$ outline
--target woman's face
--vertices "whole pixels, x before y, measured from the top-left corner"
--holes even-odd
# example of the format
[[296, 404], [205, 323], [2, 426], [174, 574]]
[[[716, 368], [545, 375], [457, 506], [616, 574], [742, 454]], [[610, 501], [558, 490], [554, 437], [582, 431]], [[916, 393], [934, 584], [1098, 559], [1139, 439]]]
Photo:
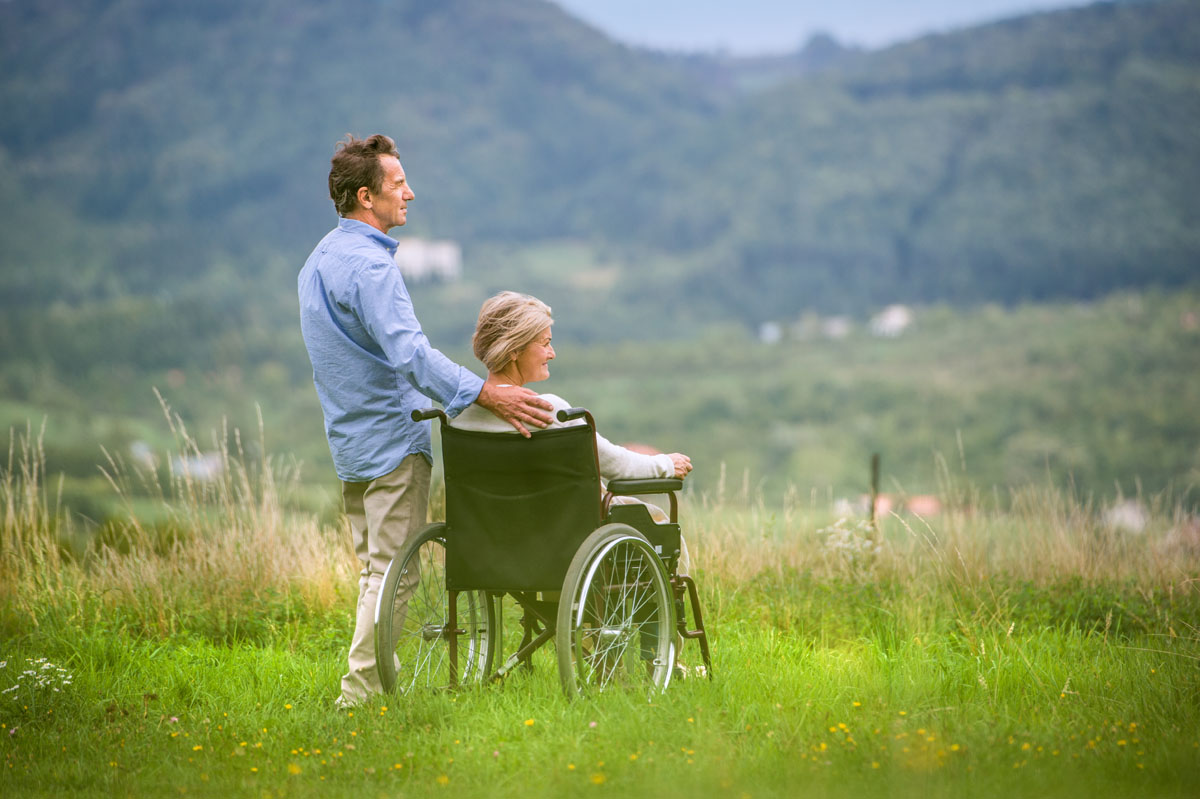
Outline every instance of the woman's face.
[[521, 384], [546, 380], [549, 376], [548, 362], [556, 357], [551, 342], [551, 331], [548, 325], [518, 355], [515, 362], [517, 372], [521, 380]]

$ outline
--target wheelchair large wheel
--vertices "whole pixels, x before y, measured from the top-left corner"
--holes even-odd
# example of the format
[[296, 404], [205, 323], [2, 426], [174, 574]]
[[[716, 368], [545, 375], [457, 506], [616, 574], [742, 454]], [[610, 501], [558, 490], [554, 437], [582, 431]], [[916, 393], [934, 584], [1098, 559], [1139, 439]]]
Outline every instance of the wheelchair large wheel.
[[[375, 639], [379, 675], [384, 691], [405, 693], [423, 688], [443, 688], [451, 685], [477, 682], [489, 676], [499, 635], [498, 619], [493, 600], [484, 591], [463, 591], [456, 596], [456, 619], [450, 619], [445, 569], [446, 524], [436, 523], [428, 526], [408, 541], [388, 567], [383, 580], [376, 610]], [[450, 636], [457, 637], [457, 667], [452, 679], [449, 648]]]
[[630, 526], [609, 523], [593, 532], [578, 549], [565, 577], [557, 618], [557, 652], [561, 682], [568, 696], [611, 688], [646, 693], [647, 699], [666, 688], [673, 670], [675, 621], [671, 588], [661, 560], [646, 539]]

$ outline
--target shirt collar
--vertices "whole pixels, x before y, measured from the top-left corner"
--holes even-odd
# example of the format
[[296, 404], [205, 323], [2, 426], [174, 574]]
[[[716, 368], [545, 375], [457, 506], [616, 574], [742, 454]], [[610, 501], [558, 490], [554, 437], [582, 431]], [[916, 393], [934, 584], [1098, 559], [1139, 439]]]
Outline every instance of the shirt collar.
[[344, 231], [363, 235], [377, 243], [394, 256], [399, 243], [397, 240], [381, 232], [376, 228], [361, 221], [342, 217], [338, 224], [339, 229]]

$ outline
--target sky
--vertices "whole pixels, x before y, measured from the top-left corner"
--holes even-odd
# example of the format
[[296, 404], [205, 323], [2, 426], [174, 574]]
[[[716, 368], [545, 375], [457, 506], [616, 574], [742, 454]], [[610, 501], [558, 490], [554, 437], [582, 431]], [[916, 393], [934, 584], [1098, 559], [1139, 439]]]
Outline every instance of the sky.
[[949, 30], [1041, 10], [1084, 5], [1080, 0], [633, 0], [553, 0], [574, 15], [622, 42], [666, 50], [722, 50], [741, 56], [795, 51], [815, 32], [831, 33], [839, 42], [876, 48], [928, 33]]

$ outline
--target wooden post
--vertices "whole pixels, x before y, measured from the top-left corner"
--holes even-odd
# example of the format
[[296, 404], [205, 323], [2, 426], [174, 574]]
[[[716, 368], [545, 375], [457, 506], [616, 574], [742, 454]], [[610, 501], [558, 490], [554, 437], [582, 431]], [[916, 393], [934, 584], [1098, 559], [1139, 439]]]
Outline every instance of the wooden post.
[[870, 495], [870, 502], [869, 521], [872, 528], [876, 527], [876, 509], [879, 492], [880, 456], [878, 453], [874, 453], [871, 458]]

